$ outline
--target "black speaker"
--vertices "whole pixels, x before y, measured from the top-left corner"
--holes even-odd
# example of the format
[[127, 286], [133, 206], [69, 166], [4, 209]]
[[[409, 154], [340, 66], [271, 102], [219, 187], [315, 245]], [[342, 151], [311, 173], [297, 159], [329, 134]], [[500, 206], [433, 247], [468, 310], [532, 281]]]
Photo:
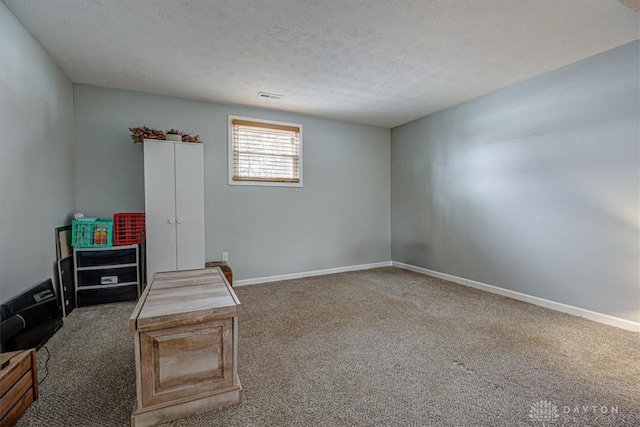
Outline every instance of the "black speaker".
[[0, 351], [3, 352], [39, 348], [62, 326], [62, 314], [58, 304], [52, 281], [48, 279], [24, 293], [0, 306], [1, 336]]
[[0, 323], [0, 343], [4, 343], [13, 337], [26, 327], [26, 323], [24, 319], [19, 315], [15, 315]]

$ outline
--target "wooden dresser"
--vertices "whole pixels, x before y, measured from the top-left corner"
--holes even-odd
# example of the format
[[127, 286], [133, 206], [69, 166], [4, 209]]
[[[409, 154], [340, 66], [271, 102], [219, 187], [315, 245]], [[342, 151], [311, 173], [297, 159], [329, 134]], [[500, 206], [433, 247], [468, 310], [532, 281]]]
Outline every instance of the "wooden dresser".
[[8, 360], [8, 365], [0, 370], [0, 426], [14, 426], [20, 418], [26, 411], [33, 401], [37, 400], [38, 396], [38, 392], [36, 352], [32, 350], [13, 352], [0, 354], [0, 363], [3, 364]]
[[134, 334], [136, 366], [137, 404], [132, 416], [132, 426], [140, 427], [157, 425], [176, 419], [239, 403], [242, 399], [242, 389], [237, 373], [238, 315], [239, 302], [232, 288], [219, 268], [156, 273], [151, 283], [144, 291], [130, 319], [130, 329]]

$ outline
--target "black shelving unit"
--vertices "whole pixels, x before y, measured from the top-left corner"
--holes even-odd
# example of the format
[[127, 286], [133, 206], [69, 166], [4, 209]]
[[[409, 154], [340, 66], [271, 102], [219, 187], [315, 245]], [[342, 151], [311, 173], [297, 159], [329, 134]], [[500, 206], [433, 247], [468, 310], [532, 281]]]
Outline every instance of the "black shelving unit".
[[76, 307], [139, 299], [141, 288], [139, 261], [139, 245], [127, 245], [102, 248], [74, 248], [75, 280]]

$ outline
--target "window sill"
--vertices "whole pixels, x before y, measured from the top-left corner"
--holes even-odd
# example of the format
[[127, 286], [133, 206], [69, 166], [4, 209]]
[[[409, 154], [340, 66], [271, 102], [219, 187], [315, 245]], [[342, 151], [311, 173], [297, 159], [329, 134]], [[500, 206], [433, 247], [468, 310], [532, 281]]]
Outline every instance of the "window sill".
[[286, 182], [271, 182], [249, 181], [237, 181], [229, 180], [228, 184], [231, 186], [256, 186], [279, 187], [294, 187], [303, 188], [303, 182], [296, 183]]

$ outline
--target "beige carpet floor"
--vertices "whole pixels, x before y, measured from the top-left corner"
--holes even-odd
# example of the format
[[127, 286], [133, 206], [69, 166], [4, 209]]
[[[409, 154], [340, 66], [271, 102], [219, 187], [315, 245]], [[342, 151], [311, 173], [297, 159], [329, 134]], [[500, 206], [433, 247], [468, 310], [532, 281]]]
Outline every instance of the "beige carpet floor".
[[[240, 320], [239, 375], [246, 393], [242, 405], [168, 423], [173, 426], [538, 426], [547, 418], [546, 426], [640, 426], [640, 335], [392, 267], [236, 288], [242, 307]], [[50, 351], [49, 376], [40, 387], [40, 398], [20, 421], [19, 426], [57, 427], [128, 426], [135, 399], [133, 340], [126, 325], [134, 303], [122, 303], [76, 309], [62, 329], [46, 344]], [[547, 400], [558, 412], [532, 412], [532, 405]], [[38, 356], [41, 377], [46, 353], [40, 351]]]

